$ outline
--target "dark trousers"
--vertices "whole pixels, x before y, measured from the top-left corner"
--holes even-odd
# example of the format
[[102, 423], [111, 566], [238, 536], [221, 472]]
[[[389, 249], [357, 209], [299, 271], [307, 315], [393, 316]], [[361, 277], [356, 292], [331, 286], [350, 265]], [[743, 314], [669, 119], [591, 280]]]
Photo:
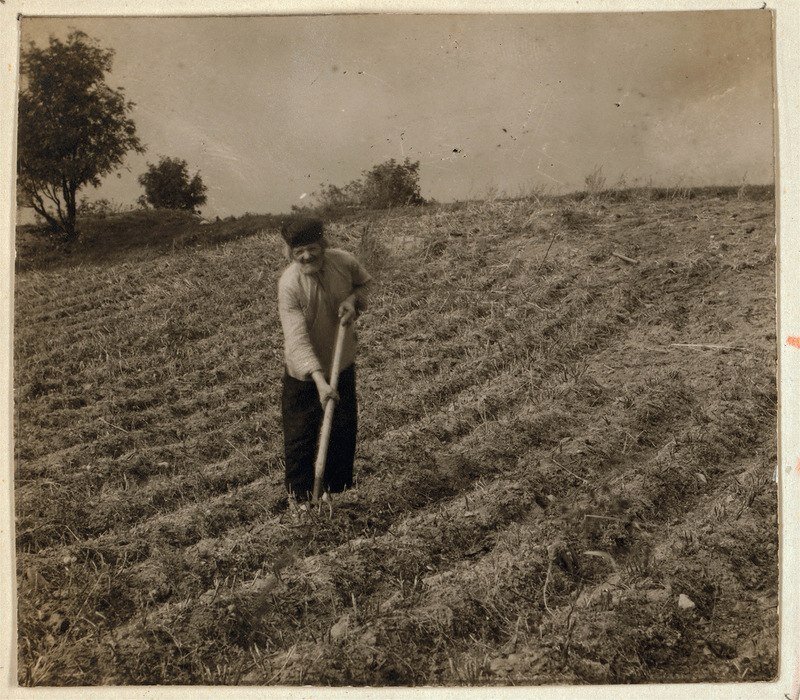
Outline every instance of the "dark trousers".
[[[323, 411], [314, 381], [298, 381], [285, 373], [283, 380], [282, 403], [285, 461], [285, 482], [287, 490], [300, 501], [307, 500], [313, 490], [315, 461], [319, 435], [323, 418]], [[340, 373], [337, 388], [340, 398], [335, 408], [324, 476], [324, 488], [333, 493], [339, 493], [352, 486], [357, 430], [357, 405], [355, 381], [355, 366], [351, 365]]]

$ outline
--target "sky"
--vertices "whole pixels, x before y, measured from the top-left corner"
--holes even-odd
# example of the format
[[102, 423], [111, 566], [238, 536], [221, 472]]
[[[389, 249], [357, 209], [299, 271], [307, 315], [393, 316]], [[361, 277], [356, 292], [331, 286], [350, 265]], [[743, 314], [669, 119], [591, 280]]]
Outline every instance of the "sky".
[[751, 10], [598, 14], [456, 15], [370, 15], [279, 17], [111, 18], [22, 18], [21, 41], [45, 45], [50, 34], [64, 38], [75, 27], [116, 51], [108, 81], [136, 104], [131, 114], [147, 153], [129, 155], [123, 169], [86, 194], [130, 206], [143, 191], [136, 178], [163, 155], [187, 160], [191, 175], [198, 170], [208, 188], [207, 217], [288, 211], [293, 204], [307, 203], [322, 183], [344, 185], [389, 158], [419, 160], [422, 196], [443, 201], [484, 197], [492, 193], [523, 194], [537, 187], [558, 193], [583, 188], [586, 175], [601, 165], [608, 184], [685, 185], [773, 182], [773, 55], [771, 14]]

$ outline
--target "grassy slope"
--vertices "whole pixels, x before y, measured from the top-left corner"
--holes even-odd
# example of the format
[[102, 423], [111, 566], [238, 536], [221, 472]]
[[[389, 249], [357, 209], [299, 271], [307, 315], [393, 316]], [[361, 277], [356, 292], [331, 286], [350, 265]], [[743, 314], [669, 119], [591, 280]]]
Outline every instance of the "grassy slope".
[[[273, 292], [283, 262], [274, 236], [261, 235], [214, 246], [20, 272], [16, 290], [17, 502], [20, 682], [26, 684], [154, 683], [283, 683], [352, 684], [618, 682], [763, 679], [776, 673], [777, 528], [776, 524], [773, 203], [706, 196], [690, 200], [561, 203], [499, 202], [376, 217], [367, 231], [358, 222], [332, 226], [334, 241], [360, 254], [379, 280], [371, 309], [362, 321], [359, 371], [362, 423], [356, 490], [340, 497], [335, 517], [292, 528], [285, 513], [278, 406], [282, 348]], [[688, 348], [678, 343], [730, 344], [735, 350]], [[677, 606], [681, 593], [695, 604], [691, 611]], [[629, 265], [612, 252], [639, 260]]]

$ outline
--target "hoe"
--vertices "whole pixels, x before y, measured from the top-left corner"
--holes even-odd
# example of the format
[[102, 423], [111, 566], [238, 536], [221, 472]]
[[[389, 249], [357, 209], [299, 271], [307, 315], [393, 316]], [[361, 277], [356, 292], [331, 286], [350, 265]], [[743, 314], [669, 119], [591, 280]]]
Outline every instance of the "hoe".
[[[314, 483], [312, 497], [312, 503], [318, 503], [322, 493], [325, 468], [335, 405], [335, 401], [329, 399], [325, 406], [324, 416], [319, 437], [317, 453], [314, 470]], [[343, 344], [346, 331], [345, 327], [340, 323], [337, 328], [335, 347], [329, 382], [332, 389], [337, 390], [338, 380]], [[329, 503], [330, 512], [332, 513], [332, 507]]]

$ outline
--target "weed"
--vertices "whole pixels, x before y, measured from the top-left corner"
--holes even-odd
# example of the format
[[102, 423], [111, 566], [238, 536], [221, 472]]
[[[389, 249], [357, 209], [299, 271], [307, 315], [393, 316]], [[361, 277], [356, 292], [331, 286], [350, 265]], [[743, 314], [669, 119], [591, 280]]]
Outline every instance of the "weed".
[[454, 660], [451, 656], [449, 659], [450, 669], [454, 679], [458, 684], [470, 686], [478, 685], [488, 674], [488, 655], [480, 660], [468, 657], [461, 660]]
[[586, 191], [591, 197], [596, 197], [605, 190], [606, 184], [606, 178], [603, 174], [602, 169], [602, 165], [597, 165], [585, 178]]

